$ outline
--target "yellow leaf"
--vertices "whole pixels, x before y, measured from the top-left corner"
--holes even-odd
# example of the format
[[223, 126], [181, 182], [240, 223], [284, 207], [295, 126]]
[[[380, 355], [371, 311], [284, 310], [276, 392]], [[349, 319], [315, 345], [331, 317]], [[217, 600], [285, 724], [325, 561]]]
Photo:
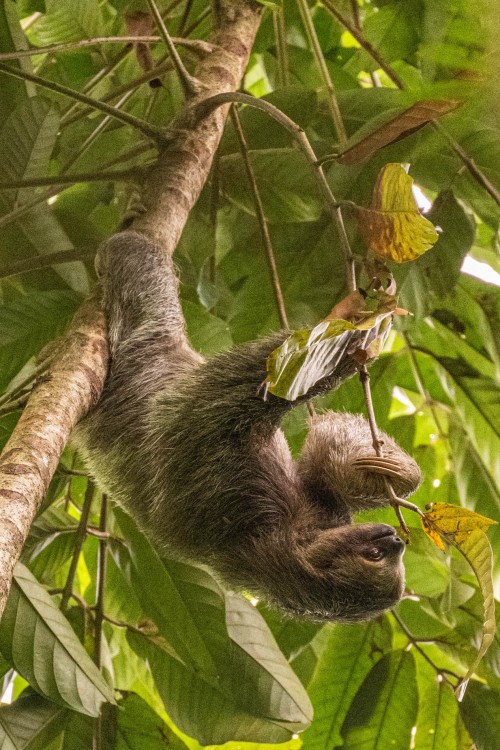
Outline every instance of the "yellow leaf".
[[491, 547], [485, 533], [489, 527], [497, 522], [467, 509], [447, 503], [435, 503], [422, 520], [424, 531], [441, 550], [445, 548], [444, 541], [454, 545], [464, 556], [473, 570], [479, 584], [484, 604], [484, 613], [482, 637], [480, 646], [475, 659], [455, 690], [460, 701], [462, 699], [469, 679], [474, 673], [493, 640], [496, 632], [495, 609], [492, 575], [492, 564], [493, 556]]
[[400, 164], [391, 163], [384, 166], [380, 172], [374, 190], [371, 208], [357, 207], [358, 220], [361, 232], [369, 248], [375, 255], [393, 260], [400, 263], [413, 260], [423, 254], [434, 245], [439, 236], [433, 224], [420, 214], [412, 192], [413, 180]]

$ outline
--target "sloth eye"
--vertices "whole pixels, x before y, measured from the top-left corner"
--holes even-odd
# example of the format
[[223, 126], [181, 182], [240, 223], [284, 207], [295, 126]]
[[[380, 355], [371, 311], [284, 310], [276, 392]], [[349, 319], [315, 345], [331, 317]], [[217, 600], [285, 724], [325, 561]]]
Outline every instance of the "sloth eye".
[[371, 561], [379, 561], [385, 557], [385, 552], [381, 548], [375, 547], [371, 547], [366, 550], [364, 554], [365, 558]]

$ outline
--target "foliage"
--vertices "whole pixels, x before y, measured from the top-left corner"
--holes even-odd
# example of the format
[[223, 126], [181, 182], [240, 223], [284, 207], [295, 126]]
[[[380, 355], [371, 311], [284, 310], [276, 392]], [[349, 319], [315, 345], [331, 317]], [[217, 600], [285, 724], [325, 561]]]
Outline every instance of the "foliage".
[[[495, 750], [500, 734], [500, 639], [498, 632], [459, 705], [451, 690], [473, 662], [482, 639], [483, 601], [470, 566], [456, 550], [438, 551], [420, 530], [417, 515], [405, 513], [413, 534], [406, 556], [408, 597], [380, 621], [342, 626], [294, 622], [224, 591], [206, 570], [159, 557], [129, 518], [110, 506], [104, 535], [101, 495], [90, 492], [79, 456], [67, 447], [42, 511], [33, 527], [0, 630], [1, 674], [13, 690], [13, 704], [0, 707], [0, 748], [77, 750], [90, 747], [95, 735], [100, 749], [189, 747], [230, 741], [285, 743], [287, 748], [455, 749]], [[441, 229], [436, 245], [410, 264], [389, 264], [398, 286], [398, 305], [414, 315], [396, 318], [382, 354], [370, 369], [377, 423], [418, 459], [426, 479], [414, 498], [421, 508], [431, 501], [461, 506], [500, 520], [499, 299], [496, 287], [460, 271], [465, 258], [485, 263], [498, 273], [500, 150], [499, 78], [488, 74], [499, 35], [493, 13], [484, 2], [412, 0], [267, 2], [245, 80], [245, 90], [273, 104], [305, 130], [343, 215], [361, 286], [367, 289], [377, 265], [369, 256], [354, 204], [368, 210], [378, 173], [387, 164], [410, 164], [410, 175], [432, 206], [425, 218]], [[93, 181], [93, 173], [146, 165], [154, 158], [150, 142], [132, 126], [0, 70], [0, 188], [0, 242], [0, 387], [0, 441], [3, 446], [16, 421], [18, 405], [34, 381], [38, 351], [60, 333], [96, 279], [88, 251], [115, 230], [136, 189], [125, 180]], [[183, 307], [193, 344], [207, 356], [280, 326], [280, 321], [253, 196], [234, 124], [228, 121], [213, 174], [191, 214], [177, 251]], [[138, 81], [145, 73], [133, 48], [121, 43], [78, 46], [82, 39], [126, 34], [124, 12], [148, 9], [140, 0], [1, 0], [0, 5], [0, 53], [12, 53], [34, 45], [67, 44], [63, 50], [0, 62], [105, 101], [156, 126], [166, 126], [182, 106], [182, 88], [171, 69], [161, 74], [162, 88]], [[280, 124], [251, 107], [241, 107], [240, 117], [268, 227], [290, 328], [313, 328], [345, 294], [344, 256], [312, 167]], [[171, 35], [206, 40], [211, 29], [206, 0], [161, 3]], [[359, 382], [352, 378], [317, 407], [362, 411], [365, 403]], [[292, 450], [299, 451], [306, 427], [299, 409], [286, 422]], [[78, 525], [87, 502], [92, 502], [87, 535], [78, 547]], [[102, 646], [101, 672], [91, 663], [97, 634]], [[308, 6], [318, 44], [314, 46], [302, 18]], [[103, 612], [95, 607], [106, 560]], [[494, 553], [500, 546], [500, 525], [488, 531]], [[73, 597], [58, 610], [69, 575]], [[74, 174], [88, 178], [60, 185], [54, 178]], [[165, 53], [162, 41], [150, 46], [155, 61]], [[500, 593], [500, 559], [494, 566], [495, 591]], [[369, 517], [393, 523], [390, 510]], [[332, 118], [332, 101], [338, 105], [341, 128]], [[74, 252], [60, 264], [50, 254]], [[193, 52], [180, 50], [190, 68]], [[92, 718], [107, 700], [101, 720]]]

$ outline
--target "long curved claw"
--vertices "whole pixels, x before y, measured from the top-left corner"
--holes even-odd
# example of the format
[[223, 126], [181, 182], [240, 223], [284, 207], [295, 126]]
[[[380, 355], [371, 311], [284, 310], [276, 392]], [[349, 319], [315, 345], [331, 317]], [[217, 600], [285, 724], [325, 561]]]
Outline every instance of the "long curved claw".
[[368, 455], [364, 456], [360, 456], [352, 461], [352, 465], [357, 469], [380, 474], [396, 478], [401, 478], [402, 475], [400, 463], [396, 460], [385, 456], [380, 457], [375, 455]]

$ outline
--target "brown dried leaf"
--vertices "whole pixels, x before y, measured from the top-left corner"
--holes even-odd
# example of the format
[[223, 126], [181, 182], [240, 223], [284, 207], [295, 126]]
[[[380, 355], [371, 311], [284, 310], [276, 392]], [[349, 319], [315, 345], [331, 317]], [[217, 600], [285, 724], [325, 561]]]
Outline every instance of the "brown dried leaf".
[[340, 162], [349, 165], [364, 161], [380, 149], [415, 132], [430, 122], [456, 109], [462, 103], [458, 100], [430, 100], [417, 102], [408, 109], [403, 111], [349, 148], [340, 156]]

